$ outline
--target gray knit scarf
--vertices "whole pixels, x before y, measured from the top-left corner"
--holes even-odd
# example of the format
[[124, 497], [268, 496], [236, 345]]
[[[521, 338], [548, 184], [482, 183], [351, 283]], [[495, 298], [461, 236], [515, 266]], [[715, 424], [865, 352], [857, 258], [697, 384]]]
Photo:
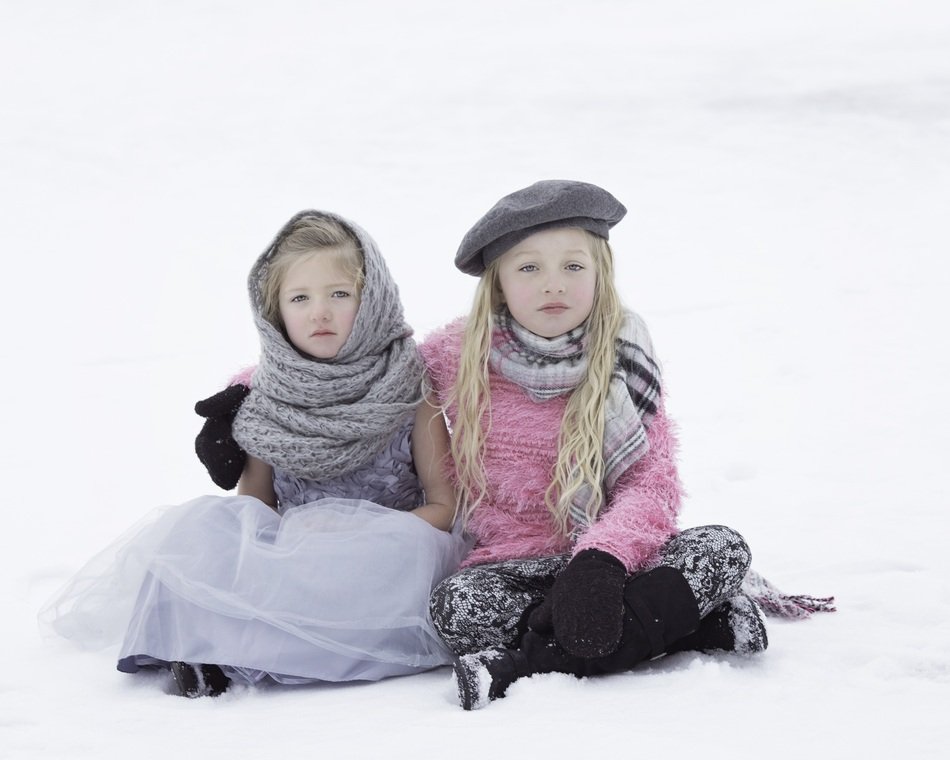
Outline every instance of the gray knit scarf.
[[[632, 311], [625, 311], [625, 317], [616, 341], [616, 362], [606, 399], [604, 445], [604, 486], [609, 491], [623, 473], [649, 450], [647, 428], [656, 413], [661, 390], [661, 375], [647, 327], [641, 317]], [[532, 398], [540, 401], [571, 393], [586, 376], [588, 364], [586, 352], [586, 324], [549, 340], [524, 329], [505, 309], [498, 317], [489, 358], [491, 367], [505, 377], [525, 389]], [[586, 507], [592, 493], [590, 487], [579, 490], [572, 502], [570, 515], [576, 529], [589, 525]]]
[[[398, 290], [372, 238], [357, 225], [331, 213], [305, 210], [291, 219], [253, 266], [248, 281], [252, 309], [261, 344], [260, 362], [253, 375], [252, 390], [240, 408], [233, 426], [233, 437], [246, 452], [275, 467], [306, 479], [321, 480], [343, 475], [369, 463], [389, 442], [421, 400], [422, 365], [409, 327], [404, 321]], [[304, 356], [291, 345], [282, 332], [262, 317], [262, 285], [271, 259], [296, 222], [303, 217], [330, 218], [342, 224], [356, 236], [363, 251], [365, 276], [359, 309], [350, 335], [333, 360], [319, 360]]]

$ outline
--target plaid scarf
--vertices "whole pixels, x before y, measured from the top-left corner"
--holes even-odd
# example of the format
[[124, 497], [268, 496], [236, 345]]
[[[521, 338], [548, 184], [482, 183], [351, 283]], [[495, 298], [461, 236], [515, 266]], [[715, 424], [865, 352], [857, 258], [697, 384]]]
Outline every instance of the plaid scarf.
[[[631, 311], [626, 311], [616, 343], [616, 362], [606, 399], [603, 454], [605, 491], [611, 489], [622, 474], [649, 450], [647, 429], [656, 412], [661, 390], [660, 369], [656, 361], [649, 333], [642, 317]], [[552, 339], [543, 338], [525, 329], [505, 309], [497, 318], [489, 359], [491, 368], [526, 390], [531, 398], [542, 401], [570, 393], [587, 377], [586, 324]], [[588, 486], [578, 491], [572, 502], [569, 516], [577, 529], [591, 524], [587, 508], [593, 490]], [[596, 514], [602, 505], [597, 505], [591, 514]]]

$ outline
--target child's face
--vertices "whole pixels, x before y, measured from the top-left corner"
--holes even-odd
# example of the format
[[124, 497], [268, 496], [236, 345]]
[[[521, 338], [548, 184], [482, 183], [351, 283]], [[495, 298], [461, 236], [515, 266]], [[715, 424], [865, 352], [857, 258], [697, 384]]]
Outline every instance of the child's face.
[[552, 338], [576, 328], [586, 320], [592, 310], [597, 276], [588, 236], [582, 229], [565, 227], [541, 231], [532, 235], [505, 253], [499, 260], [499, 281], [504, 298], [512, 315], [521, 325], [539, 336]]
[[279, 292], [279, 305], [280, 315], [291, 343], [303, 353], [318, 359], [329, 359], [335, 357], [349, 336], [357, 314], [360, 302], [360, 292], [335, 255], [325, 250], [304, 256], [290, 265], [284, 276]]

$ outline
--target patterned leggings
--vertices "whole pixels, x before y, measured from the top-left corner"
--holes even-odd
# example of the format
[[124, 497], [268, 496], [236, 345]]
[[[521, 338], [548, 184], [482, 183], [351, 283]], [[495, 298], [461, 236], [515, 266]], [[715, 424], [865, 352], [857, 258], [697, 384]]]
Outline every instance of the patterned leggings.
[[[516, 647], [526, 628], [528, 614], [549, 592], [557, 576], [569, 562], [570, 556], [565, 554], [538, 558], [510, 560], [467, 568], [447, 578], [435, 588], [430, 599], [430, 611], [435, 627], [448, 646], [458, 654], [474, 653], [495, 646]], [[735, 608], [748, 609], [761, 620], [753, 602], [751, 609], [740, 593], [740, 587], [750, 564], [750, 552], [744, 539], [732, 529], [722, 526], [704, 526], [685, 530], [669, 540], [661, 550], [658, 561], [643, 571], [662, 565], [672, 567], [682, 572], [698, 602], [701, 618], [726, 602], [731, 616]]]

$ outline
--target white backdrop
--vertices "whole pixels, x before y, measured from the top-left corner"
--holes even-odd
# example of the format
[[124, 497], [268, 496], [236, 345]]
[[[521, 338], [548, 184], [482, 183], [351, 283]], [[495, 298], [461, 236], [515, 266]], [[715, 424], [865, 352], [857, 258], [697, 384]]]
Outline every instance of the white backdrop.
[[[0, 0], [0, 243], [3, 249], [3, 471], [7, 524], [0, 540], [4, 667], [0, 668], [0, 757], [242, 757], [265, 751], [293, 758], [315, 750], [333, 758], [449, 753], [456, 757], [492, 757], [517, 746], [534, 755], [758, 757], [936, 757], [948, 737], [950, 609], [946, 532], [948, 224], [950, 183], [950, 8], [936, 0], [533, 1], [434, 2], [298, 2]], [[114, 671], [111, 653], [84, 654], [37, 634], [35, 610], [80, 564], [153, 507], [215, 490], [190, 450], [199, 421], [190, 408], [257, 355], [244, 282], [250, 264], [286, 219], [304, 207], [326, 208], [351, 217], [375, 235], [400, 284], [409, 320], [421, 334], [467, 309], [474, 283], [450, 263], [463, 232], [500, 196], [540, 178], [596, 181], [618, 196], [631, 211], [612, 236], [625, 300], [647, 318], [664, 364], [671, 412], [682, 426], [682, 476], [690, 495], [682, 523], [726, 522], [749, 538], [756, 567], [789, 592], [838, 595], [838, 614], [770, 628], [772, 648], [757, 660], [683, 654], [620, 676], [584, 682], [553, 674], [515, 685], [506, 699], [475, 715], [456, 707], [446, 670], [372, 685], [245, 690], [197, 703], [167, 696], [162, 677], [130, 678]]]

